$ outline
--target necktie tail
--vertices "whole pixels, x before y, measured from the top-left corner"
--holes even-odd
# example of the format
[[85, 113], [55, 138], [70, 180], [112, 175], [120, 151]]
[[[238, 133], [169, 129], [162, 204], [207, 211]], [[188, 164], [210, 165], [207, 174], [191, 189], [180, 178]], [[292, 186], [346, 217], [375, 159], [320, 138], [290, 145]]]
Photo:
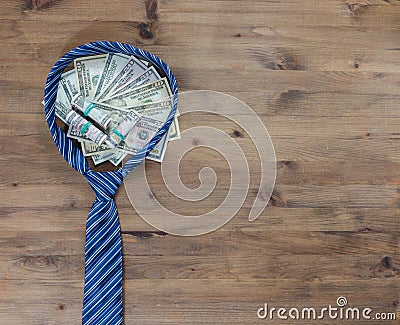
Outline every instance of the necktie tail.
[[89, 213], [86, 225], [85, 268], [85, 278], [82, 320], [82, 325], [106, 325], [122, 324], [122, 250], [119, 220], [117, 210], [113, 196], [120, 185], [122, 181], [122, 175], [117, 172], [112, 172], [98, 173], [90, 172], [85, 175], [89, 183], [96, 193], [97, 197]]

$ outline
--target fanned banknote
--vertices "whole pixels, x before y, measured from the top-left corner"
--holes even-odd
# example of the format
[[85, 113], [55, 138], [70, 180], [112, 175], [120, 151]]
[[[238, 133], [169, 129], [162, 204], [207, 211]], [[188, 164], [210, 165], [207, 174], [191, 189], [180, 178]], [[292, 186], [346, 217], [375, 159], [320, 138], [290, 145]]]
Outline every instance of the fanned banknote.
[[170, 98], [172, 94], [168, 82], [166, 78], [162, 78], [162, 79], [128, 90], [120, 94], [111, 97], [107, 100], [106, 100], [101, 103], [108, 105], [112, 105], [118, 107], [130, 107], [142, 104], [148, 102], [156, 102], [166, 98]]
[[161, 79], [154, 67], [149, 67], [151, 68], [146, 69], [143, 73], [136, 77], [125, 81], [115, 85], [115, 86], [109, 94], [105, 96], [102, 100], [105, 100], [111, 97], [111, 96], [115, 96], [129, 90], [139, 86], [145, 84]]
[[129, 56], [122, 54], [108, 54], [105, 60], [97, 85], [93, 98], [96, 99], [98, 98], [103, 90], [106, 89], [111, 80], [120, 72], [129, 60]]
[[75, 70], [70, 70], [70, 71], [63, 73], [60, 80], [58, 87], [57, 95], [55, 103], [55, 110], [56, 116], [58, 116], [63, 122], [67, 124], [66, 118], [67, 114], [71, 111], [71, 102], [73, 97], [78, 93], [75, 76]]
[[135, 58], [136, 57], [131, 56], [126, 63], [122, 70], [117, 73], [113, 78], [101, 92], [97, 97], [97, 101], [100, 101], [108, 95], [111, 95], [114, 88], [120, 87], [124, 85], [131, 80], [137, 76], [143, 74], [143, 72], [147, 70], [147, 66], [145, 66], [142, 62]]
[[67, 124], [66, 117], [71, 110], [70, 100], [69, 99], [67, 94], [61, 84], [58, 85], [57, 97], [56, 95], [55, 106], [55, 112], [56, 116], [60, 118], [63, 122]]
[[93, 99], [94, 97], [98, 82], [101, 74], [103, 70], [103, 68], [107, 55], [98, 55], [94, 56], [86, 57], [81, 57], [74, 60], [75, 71], [78, 88], [80, 94], [84, 97], [88, 99]]

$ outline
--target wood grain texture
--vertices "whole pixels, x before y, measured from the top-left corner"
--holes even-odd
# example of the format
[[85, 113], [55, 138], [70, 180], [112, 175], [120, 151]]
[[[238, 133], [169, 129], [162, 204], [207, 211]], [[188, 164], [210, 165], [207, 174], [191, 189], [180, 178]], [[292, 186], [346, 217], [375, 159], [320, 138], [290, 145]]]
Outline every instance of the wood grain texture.
[[[51, 324], [80, 324], [84, 263], [85, 219], [95, 196], [83, 178], [65, 163], [52, 142], [40, 104], [47, 73], [58, 57], [75, 46], [91, 41], [105, 39], [131, 43], [162, 57], [174, 71], [181, 90], [204, 89], [226, 92], [244, 101], [257, 113], [270, 132], [277, 155], [277, 178], [274, 192], [267, 208], [255, 223], [248, 223], [247, 219], [260, 177], [257, 154], [247, 133], [228, 119], [198, 113], [180, 117], [182, 130], [197, 125], [215, 126], [232, 136], [245, 152], [251, 173], [250, 193], [238, 215], [218, 231], [203, 236], [184, 238], [163, 233], [147, 225], [132, 208], [123, 187], [116, 196], [121, 221], [125, 270], [124, 277], [125, 324], [261, 324], [255, 312], [266, 302], [274, 306], [294, 307], [334, 305], [338, 296], [345, 295], [352, 307], [371, 307], [376, 312], [396, 312], [400, 320], [400, 110], [400, 2], [396, 0], [257, 1], [253, 0], [229, 1], [126, 0], [93, 2], [84, 0], [5, 0], [0, 4], [0, 221], [0, 325]], [[217, 189], [202, 203], [187, 203], [173, 197], [162, 182], [159, 165], [151, 162], [146, 166], [154, 195], [168, 208], [180, 214], [196, 215], [209, 211], [221, 203], [229, 187], [227, 165], [221, 157], [205, 149], [197, 149], [185, 157], [181, 166], [182, 181], [191, 188], [199, 185], [197, 174], [203, 166], [212, 166], [219, 177]], [[369, 324], [393, 324], [397, 322], [368, 321]], [[341, 321], [324, 320], [324, 324], [345, 324]], [[285, 324], [310, 324], [306, 319]], [[282, 323], [275, 319], [269, 323]]]

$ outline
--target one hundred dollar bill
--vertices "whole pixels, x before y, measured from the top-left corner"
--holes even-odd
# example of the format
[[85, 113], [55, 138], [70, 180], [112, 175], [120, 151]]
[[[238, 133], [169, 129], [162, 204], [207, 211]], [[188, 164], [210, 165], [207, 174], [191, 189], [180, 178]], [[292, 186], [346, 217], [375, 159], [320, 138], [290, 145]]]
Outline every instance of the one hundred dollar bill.
[[[147, 156], [146, 159], [152, 160], [157, 162], [161, 162], [165, 159], [164, 158], [167, 148], [167, 146], [169, 141], [178, 139], [178, 138], [175, 132], [176, 132], [174, 128], [171, 128], [174, 124], [174, 122], [178, 123], [178, 119], [175, 119], [170, 128], [168, 133], [164, 135], [161, 139]], [[180, 138], [180, 134], [179, 132], [179, 136]]]
[[109, 152], [97, 154], [92, 156], [92, 159], [95, 165], [97, 165], [106, 161], [109, 161], [115, 166], [119, 165], [122, 161], [127, 155], [125, 152], [117, 150], [114, 149]]
[[110, 96], [115, 96], [136, 87], [161, 79], [161, 78], [158, 73], [155, 69], [154, 67], [150, 67], [137, 77], [131, 80], [128, 80], [125, 84], [121, 84], [116, 87], [111, 91], [113, 92], [104, 98], [106, 99], [112, 97]]
[[71, 100], [71, 105], [75, 110], [80, 111], [83, 115], [88, 117], [98, 125], [104, 130], [106, 129], [112, 120], [108, 114], [103, 110], [97, 108], [97, 105], [88, 100], [80, 94], [78, 94]]
[[157, 162], [162, 162], [164, 158], [166, 151], [168, 143], [168, 142], [173, 140], [180, 139], [180, 133], [179, 128], [178, 119], [175, 117], [173, 121], [167, 134], [165, 134], [157, 144], [147, 156], [146, 158]]
[[100, 94], [96, 99], [97, 101], [101, 101], [108, 95], [112, 93], [114, 88], [118, 87], [125, 84], [130, 80], [134, 79], [138, 76], [142, 74], [147, 68], [147, 66], [137, 59], [135, 57], [131, 56], [125, 65], [119, 73], [115, 75], [113, 79], [109, 82], [105, 89], [102, 89]]
[[65, 123], [67, 123], [66, 118], [67, 114], [71, 111], [71, 107], [70, 103], [72, 99], [77, 92], [75, 74], [75, 70], [70, 70], [70, 71], [63, 73], [61, 77], [59, 82], [55, 104], [55, 113], [57, 117]]
[[111, 132], [109, 133], [109, 137], [106, 141], [107, 145], [108, 145], [114, 148], [122, 141], [127, 137], [130, 132], [134, 127], [141, 119], [141, 116], [134, 111], [132, 109], [126, 116], [117, 127], [113, 128]]
[[158, 162], [162, 162], [167, 148], [168, 140], [168, 134], [165, 134], [149, 153], [146, 157], [146, 159], [152, 160]]
[[172, 105], [173, 103], [171, 99], [165, 99], [167, 100], [162, 100], [158, 102], [153, 102], [138, 106], [132, 109], [141, 114], [144, 116], [160, 121], [164, 123], [167, 119], [172, 109]]
[[107, 112], [111, 114], [114, 112], [119, 112], [127, 114], [129, 111], [133, 110], [137, 113], [146, 115], [150, 117], [152, 116], [156, 119], [156, 115], [162, 114], [163, 116], [171, 111], [172, 107], [172, 100], [168, 98], [163, 100], [156, 102], [141, 103], [141, 104], [128, 107], [118, 107], [102, 103], [94, 102], [98, 108]]
[[169, 136], [168, 141], [172, 141], [174, 140], [181, 139], [180, 129], [179, 126], [178, 119], [175, 115], [174, 119], [171, 124], [169, 132]]
[[[125, 144], [121, 144], [118, 149], [113, 149], [106, 145], [97, 146], [93, 142], [85, 141], [81, 141], [82, 149], [85, 156], [96, 156], [98, 162], [99, 158], [98, 160], [100, 154], [107, 153], [113, 152], [114, 153], [120, 151], [125, 150], [131, 154], [135, 154], [140, 150], [132, 147], [129, 147]], [[151, 160], [158, 162], [162, 162], [167, 148], [168, 140], [168, 136], [166, 133], [161, 139], [145, 158]]]
[[97, 165], [104, 162], [109, 160], [115, 155], [116, 151], [113, 150], [108, 152], [96, 154], [91, 156], [92, 159], [95, 165]]
[[123, 160], [127, 155], [127, 153], [118, 150], [109, 160], [114, 166], [118, 166]]
[[96, 99], [100, 96], [101, 92], [106, 89], [111, 80], [113, 80], [116, 75], [120, 72], [129, 60], [130, 56], [122, 54], [118, 54], [114, 53], [115, 54], [108, 54], [105, 60], [102, 71], [99, 78], [93, 98]]
[[92, 99], [94, 96], [100, 76], [102, 72], [103, 68], [107, 55], [95, 55], [97, 56], [81, 57], [74, 60], [75, 71], [77, 84], [78, 86], [79, 92], [84, 98]]
[[157, 102], [152, 102], [130, 107], [127, 109], [126, 107], [122, 109], [111, 105], [107, 105], [100, 103], [95, 102], [97, 108], [104, 111], [108, 113], [112, 120], [111, 127], [115, 127], [115, 125], [120, 123], [128, 113], [132, 110], [138, 114], [152, 118], [161, 121], [165, 121], [169, 114], [172, 108], [173, 103], [171, 99], [167, 99]]
[[136, 154], [140, 150], [145, 147], [155, 134], [162, 126], [163, 124], [162, 122], [145, 117], [142, 117], [141, 119], [135, 126], [128, 135], [124, 141], [118, 144], [117, 148], [128, 153], [132, 154]]
[[[114, 157], [119, 157], [116, 153], [122, 150], [125, 150], [131, 154], [136, 154], [139, 150], [139, 148], [130, 147], [126, 144], [122, 144], [116, 149], [112, 149], [106, 145], [98, 146], [91, 142], [86, 141], [82, 141], [81, 145], [85, 156], [94, 156], [93, 159], [95, 164], [99, 164], [109, 159], [114, 165], [118, 165], [126, 156], [126, 152], [122, 151], [125, 155], [118, 160]], [[170, 132], [164, 135], [161, 139], [146, 157], [146, 159], [158, 162], [162, 162], [165, 155], [170, 134]], [[107, 155], [104, 154], [107, 153]]]
[[[172, 106], [172, 99], [168, 99], [163, 101], [153, 103], [149, 103], [135, 107], [132, 110], [136, 113], [146, 117], [150, 121], [155, 120], [157, 124], [164, 123], [167, 116], [168, 116]], [[121, 110], [117, 108], [113, 107], [105, 106], [99, 103], [96, 108], [100, 109], [105, 111], [112, 120], [109, 126], [109, 130], [111, 130], [118, 127], [121, 123], [127, 116], [129, 112]], [[111, 150], [111, 147], [104, 144], [99, 147], [92, 145], [90, 148], [82, 147], [83, 150], [86, 155], [93, 155], [107, 150], [107, 151]], [[121, 144], [116, 147], [121, 149], [126, 147], [125, 146]], [[136, 150], [131, 150], [130, 153], [138, 152]]]
[[77, 83], [75, 72], [75, 68], [71, 70], [66, 72], [62, 74], [60, 82], [62, 82], [64, 89], [70, 93], [72, 99], [78, 92]]
[[67, 95], [64, 88], [61, 83], [59, 83], [57, 92], [57, 96], [55, 102], [55, 113], [58, 118], [62, 121], [67, 124], [67, 122], [66, 118], [68, 114], [71, 110], [71, 106]]
[[107, 139], [107, 135], [73, 110], [71, 110], [66, 117], [66, 121], [69, 126], [67, 134], [68, 137], [73, 138], [79, 140], [89, 140], [93, 142], [98, 145], [100, 145]]
[[95, 142], [89, 141], [81, 141], [81, 146], [84, 156], [91, 156], [109, 152], [113, 150], [109, 147], [105, 145], [101, 145], [99, 146], [94, 143]]
[[115, 96], [110, 97], [110, 99], [104, 101], [103, 104], [110, 105], [117, 107], [123, 108], [128, 107], [132, 107], [148, 102], [157, 102], [167, 98], [171, 98], [171, 91], [168, 82], [166, 78], [162, 78], [162, 79], [149, 83], [127, 91], [122, 93]]
[[[163, 120], [164, 117], [168, 115], [172, 107], [172, 99], [167, 99], [162, 101], [151, 103], [145, 103], [141, 105], [129, 107], [123, 109], [109, 105], [105, 105], [101, 103], [95, 102], [96, 108], [107, 113], [111, 120], [111, 121], [108, 127], [110, 130], [116, 127], [126, 116], [130, 110], [134, 110], [138, 114], [143, 114], [154, 119]], [[87, 103], [80, 106], [87, 107]]]
[[[153, 121], [157, 124], [157, 131], [160, 126], [164, 124], [172, 108], [173, 101], [169, 99], [162, 101], [153, 103], [149, 103], [139, 106], [133, 108], [137, 113], [141, 114], [143, 118]], [[99, 104], [98, 108], [102, 109], [109, 110], [109, 113], [113, 120], [111, 127], [116, 127], [126, 116], [126, 112], [114, 107], [113, 108]], [[156, 161], [162, 161], [166, 148], [166, 143], [164, 143], [163, 138], [155, 148], [154, 148], [149, 157]], [[177, 118], [175, 118], [172, 123], [167, 136], [165, 136], [167, 141], [178, 139], [180, 138], [179, 124]], [[140, 148], [130, 145], [131, 142], [122, 142], [116, 146], [121, 150], [125, 150], [134, 155]], [[128, 136], [128, 141], [132, 138], [130, 134]], [[154, 136], [155, 133], [151, 135]]]

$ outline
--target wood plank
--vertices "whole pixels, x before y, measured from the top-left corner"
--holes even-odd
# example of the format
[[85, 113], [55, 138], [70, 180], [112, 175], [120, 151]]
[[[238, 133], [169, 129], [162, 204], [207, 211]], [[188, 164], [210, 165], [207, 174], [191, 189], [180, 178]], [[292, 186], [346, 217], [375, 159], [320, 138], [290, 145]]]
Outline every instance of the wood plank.
[[[399, 185], [399, 174], [395, 171], [400, 170], [400, 163], [392, 161], [379, 161], [363, 162], [356, 165], [360, 173], [352, 173], [353, 163], [348, 161], [313, 161], [309, 162], [290, 160], [282, 160], [277, 162], [277, 174], [280, 184], [289, 185], [299, 185], [303, 184], [316, 185], [350, 185], [356, 183], [367, 185]], [[12, 187], [28, 185], [49, 184], [70, 184], [85, 185], [85, 180], [81, 175], [70, 168], [62, 158], [55, 155], [51, 165], [47, 163], [30, 158], [30, 164], [34, 170], [49, 173], [45, 180], [40, 173], [36, 173], [26, 169], [27, 162], [17, 160], [12, 157], [0, 159], [5, 165], [3, 170], [4, 174], [0, 175], [0, 181], [6, 186]], [[188, 155], [181, 162], [185, 172], [182, 176], [182, 180], [187, 186], [192, 187], [198, 186], [198, 174], [200, 167], [207, 164], [206, 155], [201, 155], [196, 163]], [[249, 166], [254, 179], [250, 181], [252, 191], [258, 187], [260, 172], [256, 153], [251, 153], [248, 157], [254, 157], [255, 162]], [[154, 163], [146, 162], [147, 174], [153, 177], [160, 177], [160, 166]], [[224, 165], [221, 157], [221, 161], [216, 161], [213, 168], [217, 174], [229, 173], [229, 166]], [[163, 189], [164, 181], [160, 179], [154, 186]], [[13, 174], [13, 170], [19, 170], [18, 176]], [[60, 177], [60, 174], [65, 174], [69, 177]], [[377, 180], [376, 175], [380, 176]]]
[[[367, 232], [371, 231], [393, 233], [398, 233], [400, 229], [397, 221], [398, 213], [395, 209], [369, 208], [357, 209], [307, 208], [297, 208], [286, 209], [283, 215], [281, 208], [268, 207], [257, 221], [255, 227], [248, 223], [248, 210], [242, 211], [228, 223], [226, 228], [222, 228], [217, 231], [231, 231], [236, 229], [240, 230], [244, 228], [247, 231], [269, 231], [273, 230], [280, 231], [325, 231], [328, 229], [334, 231]], [[154, 231], [154, 229], [142, 221], [136, 213], [132, 211], [131, 207], [127, 208], [119, 208], [122, 227], [128, 231]], [[385, 216], [382, 221], [376, 218], [377, 215]], [[201, 210], [194, 209], [194, 213], [200, 214]], [[178, 209], [177, 212], [184, 214], [183, 209]], [[57, 227], [49, 229], [52, 231], [57, 229]], [[47, 227], [40, 229], [48, 231]]]
[[[199, 37], [205, 37], [199, 40], [200, 46], [184, 47], [183, 53], [185, 60], [179, 60], [179, 69], [192, 69], [202, 65], [202, 57], [207, 60], [212, 59], [214, 69], [240, 68], [241, 71], [263, 68], [297, 70], [334, 70], [333, 67], [340, 67], [340, 71], [347, 71], [351, 74], [357, 71], [397, 71], [398, 61], [396, 42], [396, 30], [385, 32], [386, 38], [379, 37], [382, 30], [369, 29], [359, 30], [356, 34], [351, 26], [347, 30], [331, 28], [324, 29], [320, 39], [310, 39], [311, 28], [301, 29], [297, 28], [273, 32], [270, 38], [270, 27], [254, 27], [254, 37], [245, 33], [237, 40], [236, 33], [217, 27], [204, 27]], [[59, 29], [53, 34], [48, 34], [37, 40], [27, 40], [23, 33], [14, 32], [10, 35], [5, 35], [7, 40], [2, 49], [9, 58], [6, 62], [27, 69], [20, 64], [29, 63], [33, 51], [37, 54], [38, 58], [42, 64], [51, 65], [57, 56], [68, 50], [57, 52], [53, 50], [59, 48], [67, 41], [53, 36], [75, 26], [76, 30], [70, 33], [76, 37], [82, 27], [79, 23], [63, 21], [56, 25]], [[162, 56], [167, 58], [172, 67], [175, 67], [176, 56], [171, 56], [171, 46], [171, 42], [179, 44], [187, 44], [190, 40], [191, 35], [198, 30], [198, 26], [182, 26], [178, 25], [166, 26], [160, 25], [161, 34], [160, 38], [165, 40], [165, 44], [154, 42], [150, 45], [152, 50]], [[206, 39], [216, 35], [222, 39], [230, 39], [222, 44], [230, 60], [226, 60], [225, 56], [211, 53], [202, 45]], [[117, 28], [120, 34], [127, 34], [133, 28], [130, 23], [111, 22], [102, 27], [106, 31]], [[14, 26], [14, 21], [9, 21], [9, 29], [4, 29], [12, 31], [38, 28], [36, 35], [42, 28], [39, 23], [33, 24], [29, 21], [22, 21], [20, 26]], [[10, 41], [20, 44], [23, 39], [24, 44], [17, 50], [21, 57], [25, 56], [26, 60], [14, 60], [16, 49]], [[281, 48], [285, 42], [282, 37], [294, 42], [297, 46], [290, 48]], [[363, 48], [361, 50], [355, 49], [346, 53], [342, 51], [336, 54], [336, 49], [343, 47]], [[74, 40], [76, 46], [91, 39]], [[179, 39], [170, 40], [178, 34], [183, 28], [186, 34], [179, 33]], [[100, 35], [102, 33], [96, 25], [92, 30]], [[366, 32], [369, 36], [367, 44], [362, 37]], [[301, 37], [306, 37], [312, 44], [312, 48]], [[52, 52], [51, 56], [44, 56], [41, 52]], [[137, 42], [141, 44], [140, 35], [136, 34]], [[181, 50], [178, 44], [172, 52]], [[391, 66], [383, 66], [382, 62], [386, 63], [391, 62]], [[371, 50], [364, 45], [374, 45]], [[54, 41], [60, 42], [50, 44]], [[356, 44], [361, 41], [365, 43]]]
[[[268, 24], [275, 26], [300, 26], [309, 25], [318, 27], [323, 26], [372, 26], [376, 27], [396, 25], [396, 14], [399, 10], [397, 1], [372, 0], [362, 5], [353, 5], [355, 1], [341, 1], [337, 0], [318, 3], [289, 1], [243, 1], [239, 2], [229, 1], [218, 1], [210, 0], [199, 3], [195, 1], [169, 1], [162, 1], [159, 7], [159, 17], [164, 21], [179, 21], [192, 22], [195, 16], [198, 23], [208, 24], [213, 23], [248, 24], [258, 25], [266, 23], [265, 17], [268, 17]], [[146, 9], [144, 3], [133, 4], [127, 0], [124, 0], [117, 4], [111, 0], [105, 0], [101, 6], [94, 6], [83, 0], [62, 2], [40, 5], [36, 5], [28, 0], [25, 4], [18, 1], [9, 1], [2, 6], [2, 18], [10, 16], [32, 20], [46, 20], [53, 21], [58, 18], [67, 20], [79, 18], [85, 20], [91, 20], [108, 21], [117, 18], [122, 21], [129, 21], [140, 18], [146, 19]], [[243, 12], [246, 12], [246, 19], [243, 19]], [[76, 14], [71, 18], [72, 11]]]
[[[276, 187], [276, 192], [281, 194], [275, 199], [279, 201], [278, 205], [287, 207], [324, 208], [333, 208], [337, 206], [349, 208], [397, 208], [399, 205], [399, 191], [398, 186], [388, 185], [344, 185], [340, 186], [332, 185], [280, 185]], [[8, 208], [14, 207], [19, 208], [25, 207], [28, 201], [31, 208], [50, 208], [55, 206], [52, 200], [54, 193], [64, 193], [57, 202], [58, 207], [66, 208], [80, 205], [84, 202], [91, 203], [86, 197], [94, 198], [93, 194], [90, 189], [89, 185], [82, 182], [82, 185], [78, 184], [74, 184], [42, 185], [43, 191], [37, 192], [37, 185], [13, 186], [0, 186], [0, 194], [5, 201], [3, 207]], [[199, 207], [206, 205], [206, 207], [212, 207], [224, 199], [230, 186], [221, 186], [215, 189], [212, 197], [205, 199], [207, 203], [201, 202], [197, 203]], [[168, 207], [174, 206], [180, 199], [174, 198], [163, 188], [152, 188], [152, 192], [160, 202]], [[144, 197], [150, 193], [143, 191], [143, 193], [138, 194], [138, 198]], [[77, 196], [76, 193], [83, 193]]]
[[[357, 209], [339, 208], [286, 208], [269, 206], [254, 224], [248, 222], [248, 209], [243, 209], [225, 226], [217, 232], [229, 232], [237, 230], [269, 232], [300, 231], [309, 231], [366, 232], [391, 233], [395, 234], [400, 231], [397, 208], [361, 208]], [[55, 206], [51, 208], [32, 208], [22, 207], [2, 208], [1, 212], [5, 230], [13, 232], [53, 232], [75, 231], [80, 232], [84, 230], [85, 222], [91, 202], [91, 197], [84, 204], [66, 208]], [[117, 199], [118, 209], [121, 221], [121, 229], [133, 233], [137, 231], [137, 236], [144, 232], [143, 236], [152, 236], [156, 229], [145, 223], [129, 204], [128, 199], [124, 193], [119, 193]], [[180, 206], [173, 211], [184, 214], [188, 207]], [[204, 208], [193, 208], [192, 213], [198, 215], [204, 212]], [[27, 213], [31, 222], [27, 223], [26, 218]], [[376, 216], [383, 216], [381, 220]]]
[[[362, 255], [379, 254], [383, 252], [389, 256], [398, 254], [399, 246], [397, 233], [383, 233], [371, 231], [361, 232], [332, 231], [328, 230], [319, 232], [295, 231], [283, 234], [270, 231], [258, 232], [235, 229], [229, 231], [185, 239], [156, 232], [150, 235], [151, 240], [147, 240], [147, 235], [141, 238], [139, 233], [123, 231], [124, 251], [125, 256], [149, 256], [170, 255], [195, 256], [210, 255], [218, 257], [239, 251], [242, 256], [264, 256], [266, 251], [273, 255], [289, 252], [294, 255], [309, 254], [342, 254], [347, 255], [358, 254]], [[8, 232], [2, 236], [2, 246], [0, 250], [2, 255], [20, 255], [28, 249], [30, 254], [43, 255], [68, 255], [84, 251], [84, 231], [45, 232], [19, 232]], [[18, 247], [14, 247], [15, 242], [18, 238]]]
[[[157, 255], [136, 256], [124, 255], [124, 280], [155, 279], [234, 279], [238, 280], [261, 279], [296, 279], [306, 281], [316, 280], [325, 281], [357, 279], [359, 280], [384, 278], [397, 276], [400, 272], [399, 261], [389, 256], [373, 255], [360, 255], [351, 260], [345, 255], [339, 255], [334, 259], [326, 255], [302, 254], [300, 259], [296, 262], [292, 254], [283, 254], [268, 256], [253, 255], [245, 256], [233, 252], [224, 256], [220, 256], [217, 260], [209, 256], [165, 256]], [[72, 281], [81, 282], [84, 275], [84, 254], [76, 255], [13, 255], [1, 256], [0, 260], [5, 270], [0, 276], [1, 281], [37, 281], [42, 282], [51, 281], [55, 283], [67, 283]], [[334, 274], [338, 264], [343, 266], [341, 274]], [[313, 267], [318, 264], [318, 268]]]

